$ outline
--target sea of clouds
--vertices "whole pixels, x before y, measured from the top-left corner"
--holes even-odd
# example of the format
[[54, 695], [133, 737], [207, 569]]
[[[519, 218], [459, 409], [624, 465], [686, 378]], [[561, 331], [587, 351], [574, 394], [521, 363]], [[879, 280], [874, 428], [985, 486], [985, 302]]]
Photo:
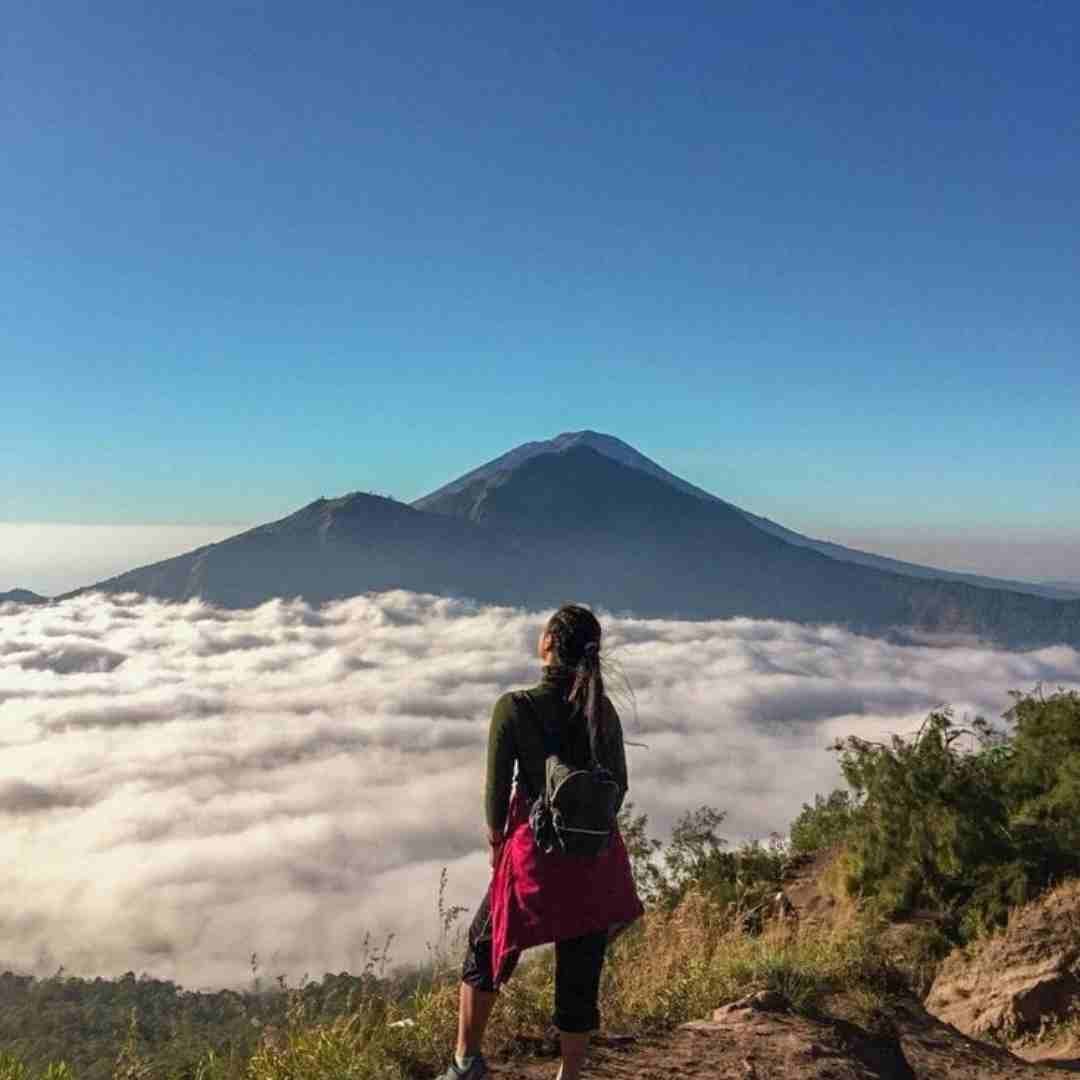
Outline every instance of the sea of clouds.
[[[481, 804], [485, 742], [492, 705], [502, 692], [538, 681], [537, 637], [546, 614], [396, 591], [316, 607], [276, 600], [248, 611], [223, 611], [199, 602], [168, 604], [133, 596], [84, 596], [44, 608], [0, 604], [0, 969], [113, 977], [131, 969], [199, 988], [243, 984], [254, 952], [266, 973], [296, 979], [362, 966], [366, 938], [395, 933], [392, 961], [422, 960], [437, 934], [436, 902], [441, 869], [448, 870], [447, 902], [476, 907], [489, 877]], [[979, 645], [894, 644], [830, 628], [741, 619], [705, 622], [618, 618], [602, 614], [611, 693], [620, 711], [629, 746], [630, 798], [661, 838], [681, 813], [706, 803], [727, 812], [726, 834], [733, 842], [784, 831], [805, 801], [838, 785], [839, 765], [827, 746], [837, 736], [911, 732], [938, 705], [995, 719], [1010, 705], [1008, 690], [1080, 685], [1080, 653], [1064, 646], [1017, 654]]]

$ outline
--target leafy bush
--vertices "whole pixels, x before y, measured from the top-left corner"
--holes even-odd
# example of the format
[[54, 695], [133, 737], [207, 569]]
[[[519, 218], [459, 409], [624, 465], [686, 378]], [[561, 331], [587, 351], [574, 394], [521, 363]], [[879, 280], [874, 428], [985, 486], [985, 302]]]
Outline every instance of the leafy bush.
[[725, 850], [727, 843], [717, 832], [725, 817], [725, 813], [707, 805], [685, 812], [674, 824], [670, 841], [666, 846], [647, 835], [648, 818], [645, 814], [634, 814], [633, 803], [627, 803], [619, 820], [630, 857], [639, 894], [646, 903], [671, 911], [691, 892], [700, 892], [721, 906], [742, 910], [755, 905], [778, 887], [785, 848], [779, 837], [772, 837], [766, 844], [745, 843], [733, 851]]
[[1003, 923], [1011, 908], [1033, 897], [1053, 880], [1080, 870], [1080, 695], [1062, 690], [1048, 697], [1038, 688], [1031, 693], [1014, 693], [1014, 706], [1004, 715], [1016, 725], [1010, 735], [978, 717], [967, 726], [957, 725], [948, 707], [929, 714], [916, 736], [875, 743], [852, 736], [837, 742], [843, 773], [852, 791], [846, 810], [838, 798], [839, 822], [833, 820], [827, 801], [805, 809], [798, 822], [811, 835], [801, 843], [815, 843], [815, 832], [826, 833], [847, 816], [842, 833], [848, 853], [848, 891], [871, 900], [887, 915], [902, 915], [918, 909], [939, 916], [949, 933], [964, 941]]
[[837, 788], [829, 796], [815, 795], [813, 806], [804, 803], [801, 811], [790, 827], [790, 842], [794, 853], [810, 853], [836, 846], [845, 840], [855, 821], [855, 804], [849, 791]]
[[1016, 725], [1004, 763], [1012, 821], [1022, 837], [1034, 840], [1028, 855], [1037, 855], [1057, 863], [1063, 868], [1073, 869], [1080, 846], [1080, 693], [1059, 691], [1047, 698], [1038, 687], [1032, 694], [1013, 693], [1014, 704], [1005, 715]]

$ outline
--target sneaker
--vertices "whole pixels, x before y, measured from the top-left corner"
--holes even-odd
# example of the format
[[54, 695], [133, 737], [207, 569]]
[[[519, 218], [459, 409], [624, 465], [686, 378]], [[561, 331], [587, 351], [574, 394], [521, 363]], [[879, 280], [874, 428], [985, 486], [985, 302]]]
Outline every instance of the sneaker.
[[478, 1080], [489, 1075], [489, 1071], [483, 1055], [477, 1055], [473, 1059], [468, 1068], [463, 1070], [458, 1067], [455, 1059], [452, 1059], [446, 1071], [437, 1078], [437, 1080]]

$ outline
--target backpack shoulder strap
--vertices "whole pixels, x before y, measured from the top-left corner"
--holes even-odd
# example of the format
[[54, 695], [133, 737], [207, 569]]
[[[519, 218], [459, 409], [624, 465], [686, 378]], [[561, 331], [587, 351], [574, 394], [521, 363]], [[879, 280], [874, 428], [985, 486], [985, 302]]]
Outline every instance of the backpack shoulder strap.
[[[541, 729], [545, 756], [544, 771], [545, 780], [542, 789], [538, 794], [546, 804], [551, 775], [552, 759], [558, 756], [561, 743], [560, 734], [556, 727], [542, 716], [531, 696], [527, 690], [514, 693], [515, 702], [523, 703], [526, 711], [530, 713]], [[524, 772], [519, 770], [524, 781]], [[525, 780], [525, 788], [530, 787]]]
[[520, 691], [515, 694], [515, 699], [526, 703], [526, 707], [539, 722], [542, 730], [544, 746], [546, 756], [558, 755], [560, 743], [559, 734], [552, 724], [541, 717], [528, 691]]

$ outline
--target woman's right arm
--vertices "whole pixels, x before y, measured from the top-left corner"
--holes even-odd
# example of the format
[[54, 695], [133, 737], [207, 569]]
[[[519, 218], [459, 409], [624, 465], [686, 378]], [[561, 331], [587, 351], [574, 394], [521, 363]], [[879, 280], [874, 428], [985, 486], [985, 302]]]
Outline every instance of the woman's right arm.
[[605, 699], [608, 708], [605, 720], [605, 731], [610, 733], [611, 761], [609, 766], [622, 790], [622, 797], [619, 804], [620, 810], [628, 789], [628, 777], [626, 757], [620, 718], [616, 709], [609, 699]]

